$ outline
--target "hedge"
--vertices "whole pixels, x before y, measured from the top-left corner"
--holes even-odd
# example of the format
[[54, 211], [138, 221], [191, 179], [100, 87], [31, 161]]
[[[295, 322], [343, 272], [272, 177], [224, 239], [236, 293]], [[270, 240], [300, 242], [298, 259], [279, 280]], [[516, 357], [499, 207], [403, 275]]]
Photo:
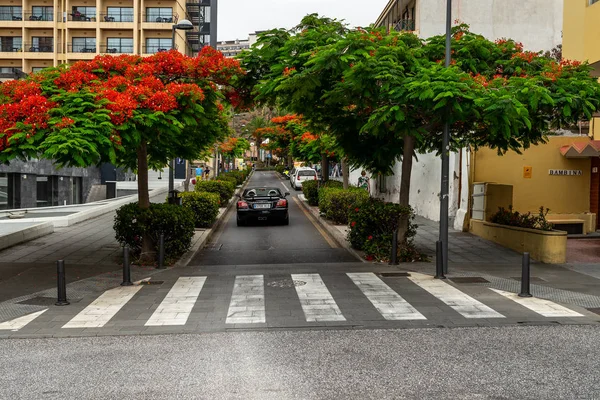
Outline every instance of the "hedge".
[[209, 181], [201, 181], [196, 183], [195, 190], [197, 192], [204, 192], [215, 193], [219, 194], [220, 198], [220, 207], [225, 207], [233, 195], [235, 191], [235, 185], [229, 181], [224, 181], [213, 180]]
[[208, 228], [215, 222], [219, 211], [220, 198], [217, 193], [203, 192], [185, 192], [178, 194], [182, 199], [182, 206], [188, 208], [193, 212], [195, 223], [195, 227], [200, 228]]
[[319, 207], [320, 211], [326, 218], [331, 220], [337, 224], [348, 224], [348, 215], [350, 210], [360, 207], [365, 202], [369, 199], [369, 194], [365, 189], [355, 188], [343, 189], [331, 187], [324, 187], [319, 190]]

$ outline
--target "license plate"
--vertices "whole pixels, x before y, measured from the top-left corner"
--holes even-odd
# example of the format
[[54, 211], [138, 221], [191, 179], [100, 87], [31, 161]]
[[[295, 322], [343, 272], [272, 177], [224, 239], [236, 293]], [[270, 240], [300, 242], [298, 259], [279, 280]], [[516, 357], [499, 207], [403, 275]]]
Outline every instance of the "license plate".
[[254, 207], [256, 209], [267, 209], [271, 208], [271, 205], [267, 203], [263, 203], [265, 204], [255, 204]]

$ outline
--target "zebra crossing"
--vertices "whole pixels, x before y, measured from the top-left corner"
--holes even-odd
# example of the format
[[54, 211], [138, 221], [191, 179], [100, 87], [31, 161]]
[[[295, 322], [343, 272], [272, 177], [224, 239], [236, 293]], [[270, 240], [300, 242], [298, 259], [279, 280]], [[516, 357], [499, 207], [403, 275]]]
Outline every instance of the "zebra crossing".
[[[448, 308], [448, 313], [454, 313], [468, 320], [481, 319], [504, 319], [510, 307], [546, 318], [562, 318], [585, 317], [585, 315], [572, 309], [545, 299], [519, 297], [514, 293], [492, 288], [478, 287], [475, 292], [484, 294], [479, 301], [468, 289], [459, 288], [446, 281], [437, 280], [430, 276], [413, 272], [401, 281], [406, 293], [397, 284], [393, 284], [371, 272], [345, 273], [346, 286], [334, 287], [331, 278], [327, 281], [318, 273], [290, 274], [293, 291], [286, 292], [303, 316], [305, 322], [346, 323], [356, 319], [343, 295], [354, 290], [355, 294], [366, 307], [370, 307], [385, 321], [425, 321], [432, 317], [420, 309], [424, 303], [443, 304]], [[181, 326], [186, 325], [195, 308], [207, 299], [200, 296], [213, 276], [184, 276], [177, 279], [167, 293], [161, 296], [148, 285], [125, 286], [107, 290], [64, 323], [59, 329], [68, 330], [74, 328], [104, 328], [120, 312], [126, 315], [128, 306], [137, 295], [156, 294], [147, 306], [151, 314], [144, 323], [144, 327]], [[269, 299], [265, 291], [266, 280], [264, 275], [237, 275], [232, 286], [219, 288], [219, 292], [227, 291], [231, 293], [224, 321], [225, 326], [244, 324], [259, 326], [270, 321], [268, 306], [275, 304], [277, 300]], [[0, 330], [17, 331], [26, 327], [45, 313], [47, 309], [0, 323]], [[417, 292], [422, 300], [413, 305], [405, 297]], [[507, 302], [508, 306], [500, 307], [501, 312], [492, 307], [498, 307], [499, 302]], [[489, 303], [490, 295], [494, 298], [494, 302]]]

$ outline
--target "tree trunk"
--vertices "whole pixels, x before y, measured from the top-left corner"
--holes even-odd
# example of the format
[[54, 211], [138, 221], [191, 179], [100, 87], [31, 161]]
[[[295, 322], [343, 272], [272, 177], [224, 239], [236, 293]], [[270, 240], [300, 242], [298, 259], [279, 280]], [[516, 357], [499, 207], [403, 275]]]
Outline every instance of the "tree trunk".
[[325, 153], [322, 153], [321, 167], [322, 181], [326, 183], [329, 179], [329, 161], [327, 153], [323, 152]]
[[290, 168], [290, 171], [293, 167], [293, 159], [291, 154], [288, 154], [287, 159], [287, 166], [289, 170]]
[[[138, 163], [138, 204], [141, 209], [148, 209], [150, 205], [148, 186], [148, 170], [147, 147], [146, 143], [143, 141], [137, 151]], [[140, 261], [141, 265], [152, 263], [154, 262], [155, 251], [151, 236], [148, 233], [144, 232], [142, 236], [142, 244], [140, 256]]]
[[192, 178], [192, 174], [191, 167], [192, 163], [189, 161], [185, 161], [186, 167], [186, 177], [184, 183], [184, 191], [187, 192], [189, 191], [190, 182]]
[[[401, 206], [408, 207], [409, 203], [410, 185], [414, 152], [415, 144], [415, 137], [408, 135], [404, 137], [404, 146], [403, 153], [401, 177], [399, 199], [399, 203]], [[406, 235], [409, 223], [409, 218], [408, 216], [400, 218], [398, 226], [398, 240], [400, 247], [406, 242]]]
[[348, 159], [344, 156], [341, 161], [342, 165], [343, 185], [344, 190], [349, 188], [349, 168]]

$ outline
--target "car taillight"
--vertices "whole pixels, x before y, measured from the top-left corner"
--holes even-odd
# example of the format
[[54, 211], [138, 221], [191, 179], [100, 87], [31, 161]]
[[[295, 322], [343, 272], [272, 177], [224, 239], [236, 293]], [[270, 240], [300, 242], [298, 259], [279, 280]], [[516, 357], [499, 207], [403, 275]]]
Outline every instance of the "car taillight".
[[276, 205], [278, 207], [283, 207], [287, 206], [287, 200], [283, 199], [282, 199], [278, 201]]
[[300, 181], [300, 177], [298, 174], [297, 179], [299, 181]]
[[248, 207], [248, 206], [247, 202], [243, 201], [239, 201], [237, 202], [237, 206], [238, 208], [247, 209]]
[[317, 176], [315, 174], [314, 176], [314, 180], [317, 180]]

